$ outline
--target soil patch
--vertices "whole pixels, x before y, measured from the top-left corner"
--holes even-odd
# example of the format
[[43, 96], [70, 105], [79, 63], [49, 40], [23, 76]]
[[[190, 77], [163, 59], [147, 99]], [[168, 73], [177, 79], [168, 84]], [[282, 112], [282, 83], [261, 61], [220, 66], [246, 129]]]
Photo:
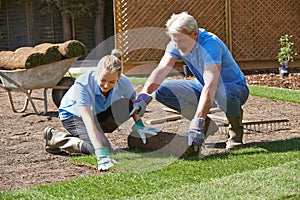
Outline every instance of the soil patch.
[[[85, 166], [76, 166], [70, 162], [68, 156], [50, 155], [44, 149], [43, 129], [48, 126], [64, 131], [62, 124], [57, 116], [57, 109], [52, 101], [50, 90], [49, 93], [48, 107], [49, 113], [46, 115], [34, 115], [30, 104], [25, 113], [13, 113], [9, 106], [9, 103], [6, 91], [0, 87], [0, 149], [1, 153], [0, 158], [0, 191], [31, 187], [36, 185], [53, 183], [59, 181], [104, 173]], [[300, 106], [296, 104], [279, 102], [262, 98], [250, 97], [244, 107], [244, 120], [278, 119], [285, 118], [289, 119], [289, 129], [285, 130], [275, 130], [257, 132], [245, 133], [244, 142], [249, 145], [260, 142], [280, 140], [298, 137], [300, 136]], [[294, 73], [285, 78], [281, 78], [274, 74], [252, 75], [247, 75], [247, 80], [249, 84], [265, 85], [270, 86], [288, 88], [296, 90], [300, 90], [300, 73]], [[115, 148], [127, 148], [127, 139], [134, 121], [130, 120], [123, 124], [119, 129], [108, 135], [109, 138]], [[161, 129], [165, 132], [183, 132], [187, 127], [189, 122], [185, 119], [175, 121], [167, 122], [153, 126]], [[145, 115], [144, 120], [160, 117], [168, 114], [162, 111], [163, 106], [156, 101], [152, 101], [148, 108], [149, 112]], [[16, 106], [21, 106], [26, 96], [20, 93], [13, 93]], [[32, 95], [42, 97], [44, 90], [34, 90]], [[220, 134], [218, 137], [218, 142], [224, 142], [226, 139], [226, 134]], [[210, 153], [225, 151], [224, 148], [214, 147]], [[35, 101], [39, 110], [43, 110], [43, 101]]]

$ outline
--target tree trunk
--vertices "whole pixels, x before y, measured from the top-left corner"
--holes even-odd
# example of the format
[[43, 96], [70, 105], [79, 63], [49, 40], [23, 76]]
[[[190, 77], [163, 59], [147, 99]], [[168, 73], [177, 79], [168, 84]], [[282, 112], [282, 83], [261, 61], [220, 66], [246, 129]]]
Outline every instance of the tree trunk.
[[105, 40], [105, 23], [104, 19], [105, 13], [105, 0], [97, 0], [96, 21], [95, 19], [95, 41], [96, 45], [97, 45]]
[[63, 40], [65, 41], [73, 39], [72, 34], [72, 19], [71, 14], [66, 12], [62, 12], [62, 18], [63, 34]]

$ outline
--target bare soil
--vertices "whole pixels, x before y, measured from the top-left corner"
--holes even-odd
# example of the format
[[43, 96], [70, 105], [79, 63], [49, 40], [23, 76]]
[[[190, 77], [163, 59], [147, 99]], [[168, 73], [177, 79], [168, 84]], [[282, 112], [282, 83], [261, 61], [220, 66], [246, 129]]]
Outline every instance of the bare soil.
[[[0, 88], [0, 172], [0, 191], [30, 187], [42, 184], [48, 184], [60, 181], [91, 175], [101, 174], [106, 172], [99, 172], [93, 168], [85, 166], [77, 166], [71, 163], [68, 156], [54, 155], [47, 153], [44, 149], [43, 129], [47, 126], [55, 128], [59, 130], [64, 130], [57, 113], [57, 109], [52, 101], [50, 91], [48, 91], [48, 108], [49, 112], [45, 115], [35, 115], [30, 105], [24, 113], [15, 113], [10, 109], [7, 93], [3, 88]], [[281, 129], [275, 125], [266, 130], [261, 127], [256, 127], [260, 130], [250, 132], [244, 136], [244, 141], [247, 146], [260, 142], [274, 141], [298, 137], [300, 136], [300, 106], [292, 103], [286, 103], [260, 98], [250, 96], [248, 101], [244, 106], [244, 120], [281, 119], [285, 118], [289, 120], [288, 129]], [[261, 74], [247, 75], [248, 84], [262, 85], [300, 90], [300, 73], [292, 73], [288, 77], [282, 78], [275, 74]], [[125, 123], [117, 130], [112, 133], [107, 135], [112, 143], [114, 148], [127, 148], [127, 140], [133, 121], [130, 120]], [[152, 126], [160, 128], [165, 132], [181, 132], [187, 127], [188, 121], [183, 119]], [[161, 117], [169, 114], [162, 112], [163, 106], [153, 100], [148, 107], [149, 112], [145, 115], [144, 120]], [[16, 106], [21, 107], [25, 97], [23, 93], [13, 93], [13, 98]], [[220, 134], [215, 142], [224, 142], [226, 139], [226, 134]], [[41, 97], [43, 94], [43, 89], [33, 91], [33, 96]], [[224, 147], [214, 147], [210, 153], [215, 153], [224, 151]], [[43, 101], [34, 101], [39, 110], [43, 110]]]

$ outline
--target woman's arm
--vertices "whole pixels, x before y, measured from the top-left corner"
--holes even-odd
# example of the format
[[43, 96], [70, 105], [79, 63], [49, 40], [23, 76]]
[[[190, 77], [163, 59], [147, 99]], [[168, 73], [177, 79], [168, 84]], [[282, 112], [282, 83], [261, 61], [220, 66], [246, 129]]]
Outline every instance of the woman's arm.
[[[90, 139], [94, 148], [94, 149], [103, 148], [104, 146], [102, 142], [98, 133], [99, 131], [96, 126], [95, 123], [93, 114], [91, 108], [88, 106], [78, 106], [78, 108], [80, 115], [81, 115], [86, 128]], [[102, 133], [101, 133], [99, 134], [104, 134]]]

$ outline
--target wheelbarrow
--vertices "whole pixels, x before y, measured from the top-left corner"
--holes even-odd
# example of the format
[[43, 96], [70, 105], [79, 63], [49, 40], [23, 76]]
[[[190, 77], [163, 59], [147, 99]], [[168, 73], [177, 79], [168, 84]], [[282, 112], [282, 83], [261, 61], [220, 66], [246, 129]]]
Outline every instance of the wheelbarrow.
[[[10, 106], [13, 112], [20, 113], [24, 112], [28, 108], [29, 101], [36, 115], [37, 114], [41, 114], [37, 109], [35, 105], [33, 100], [44, 100], [44, 110], [43, 114], [46, 114], [48, 112], [47, 89], [52, 89], [52, 99], [55, 105], [58, 107], [63, 96], [73, 83], [75, 79], [72, 77], [64, 77], [70, 68], [77, 59], [77, 57], [66, 59], [60, 61], [39, 66], [32, 68], [27, 69], [7, 70], [0, 70], [0, 86], [6, 90], [9, 98]], [[26, 97], [23, 107], [20, 109], [16, 109], [14, 103], [11, 91], [24, 93]], [[31, 95], [34, 89], [44, 89], [43, 94], [43, 98], [33, 97]]]

